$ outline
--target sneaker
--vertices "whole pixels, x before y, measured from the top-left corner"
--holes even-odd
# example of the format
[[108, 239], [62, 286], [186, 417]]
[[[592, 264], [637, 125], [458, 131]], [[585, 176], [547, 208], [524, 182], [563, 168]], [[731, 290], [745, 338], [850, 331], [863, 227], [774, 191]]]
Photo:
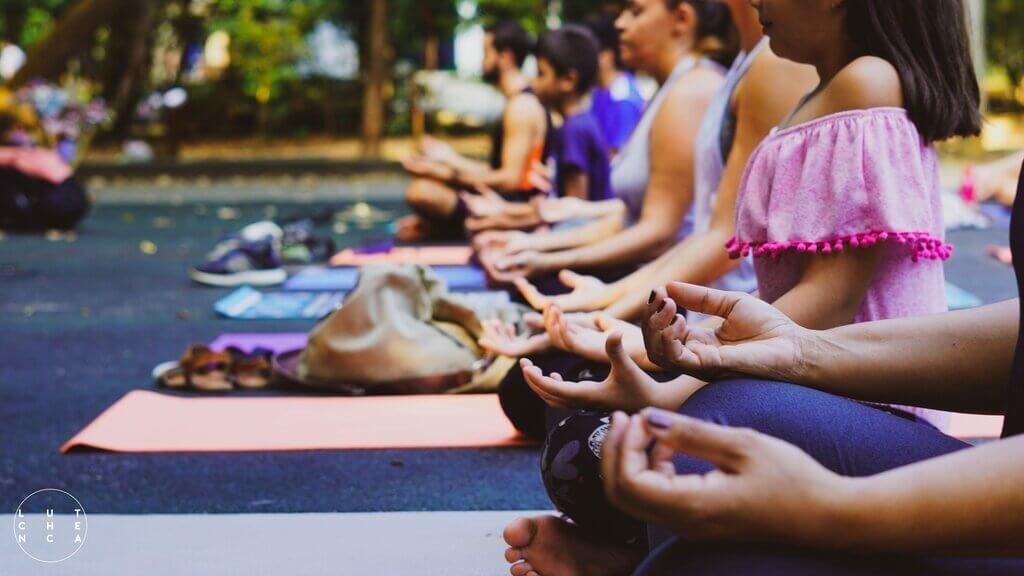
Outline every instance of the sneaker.
[[314, 234], [314, 220], [307, 219], [287, 224], [283, 228], [283, 234], [281, 240], [281, 257], [284, 263], [306, 265], [316, 263], [325, 262], [336, 252], [336, 247], [332, 238]]
[[260, 286], [269, 286], [283, 283], [287, 276], [273, 242], [269, 239], [257, 242], [240, 241], [236, 247], [228, 250], [218, 258], [203, 265], [192, 268], [189, 273], [191, 279], [202, 284], [221, 287], [234, 287], [243, 285]]

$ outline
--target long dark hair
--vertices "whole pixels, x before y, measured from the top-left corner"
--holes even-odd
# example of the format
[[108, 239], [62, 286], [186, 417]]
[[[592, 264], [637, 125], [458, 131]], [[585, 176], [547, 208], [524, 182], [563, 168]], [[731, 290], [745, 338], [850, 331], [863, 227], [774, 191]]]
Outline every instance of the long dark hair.
[[847, 33], [860, 54], [880, 57], [894, 65], [901, 79], [905, 108], [924, 139], [929, 142], [940, 141], [956, 136], [974, 136], [981, 132], [980, 90], [971, 54], [965, 7], [962, 0], [845, 0]]
[[739, 51], [739, 43], [738, 34], [729, 7], [717, 0], [664, 0], [669, 9], [675, 9], [684, 2], [692, 6], [697, 14], [697, 51], [727, 67], [732, 63]]

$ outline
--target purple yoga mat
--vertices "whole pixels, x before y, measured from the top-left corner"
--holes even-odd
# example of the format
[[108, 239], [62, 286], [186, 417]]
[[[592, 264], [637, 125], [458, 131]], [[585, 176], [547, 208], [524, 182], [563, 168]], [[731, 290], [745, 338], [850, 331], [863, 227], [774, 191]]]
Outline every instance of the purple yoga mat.
[[231, 346], [237, 347], [247, 352], [262, 347], [277, 353], [290, 351], [305, 347], [308, 340], [308, 333], [228, 333], [220, 336], [210, 343], [210, 349], [221, 351]]

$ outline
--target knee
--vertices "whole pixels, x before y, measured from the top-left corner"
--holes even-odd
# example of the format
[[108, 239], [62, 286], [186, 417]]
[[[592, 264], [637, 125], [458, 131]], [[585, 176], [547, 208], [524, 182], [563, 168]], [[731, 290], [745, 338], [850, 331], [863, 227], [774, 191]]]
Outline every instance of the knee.
[[428, 192], [424, 181], [420, 179], [414, 179], [407, 188], [405, 198], [407, 202], [410, 206], [415, 206], [423, 203], [427, 201]]
[[57, 187], [49, 197], [47, 204], [50, 219], [53, 227], [62, 230], [72, 230], [87, 214], [91, 205], [85, 188], [74, 179], [68, 179]]
[[528, 437], [539, 440], [543, 439], [546, 433], [545, 416], [546, 406], [544, 402], [525, 382], [520, 366], [516, 363], [501, 382], [498, 389], [498, 396], [500, 404], [506, 416], [516, 429]]
[[549, 497], [556, 508], [570, 518], [590, 540], [619, 544], [638, 542], [644, 537], [644, 525], [615, 508], [607, 499], [600, 467], [600, 454], [609, 425], [609, 415], [605, 413], [579, 412], [566, 418], [551, 430], [544, 445], [541, 461], [541, 473], [544, 485]]
[[[678, 410], [680, 414], [693, 418], [722, 425], [736, 427], [754, 427], [755, 423], [760, 421], [766, 409], [770, 409], [769, 399], [778, 383], [742, 379], [740, 380], [729, 380], [710, 383], [691, 396]], [[678, 454], [673, 459], [678, 474], [703, 474], [711, 471], [714, 467], [706, 461], [686, 455]]]
[[406, 192], [406, 200], [410, 207], [414, 209], [430, 209], [442, 203], [442, 199], [436, 184], [428, 180], [422, 179], [415, 179], [410, 184]]
[[734, 379], [709, 383], [691, 396], [678, 410], [680, 414], [730, 426], [749, 426], [752, 414], [760, 414], [768, 406], [771, 399], [783, 396], [790, 385], [775, 382], [747, 379]]

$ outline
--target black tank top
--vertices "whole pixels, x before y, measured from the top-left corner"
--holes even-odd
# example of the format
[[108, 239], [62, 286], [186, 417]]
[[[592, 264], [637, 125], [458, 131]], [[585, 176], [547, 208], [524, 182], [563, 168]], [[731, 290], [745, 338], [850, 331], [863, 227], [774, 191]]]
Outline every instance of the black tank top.
[[[1021, 309], [1020, 327], [1008, 399], [1009, 399], [1003, 433], [1004, 437], [1018, 435], [1024, 433], [1024, 305]], [[1024, 173], [1020, 178], [1012, 215], [1010, 237], [1010, 243], [1013, 255], [1013, 263], [1017, 280], [1018, 292], [1024, 302], [1024, 201], [1020, 201], [1024, 193]]]
[[[491, 133], [491, 144], [490, 165], [492, 169], [497, 170], [501, 168], [503, 159], [504, 133], [504, 113], [495, 126]], [[545, 108], [546, 126], [544, 149], [542, 158], [547, 159], [550, 153], [550, 148], [552, 136], [552, 120], [550, 115]], [[534, 94], [532, 88], [528, 87], [521, 93], [528, 94]]]

